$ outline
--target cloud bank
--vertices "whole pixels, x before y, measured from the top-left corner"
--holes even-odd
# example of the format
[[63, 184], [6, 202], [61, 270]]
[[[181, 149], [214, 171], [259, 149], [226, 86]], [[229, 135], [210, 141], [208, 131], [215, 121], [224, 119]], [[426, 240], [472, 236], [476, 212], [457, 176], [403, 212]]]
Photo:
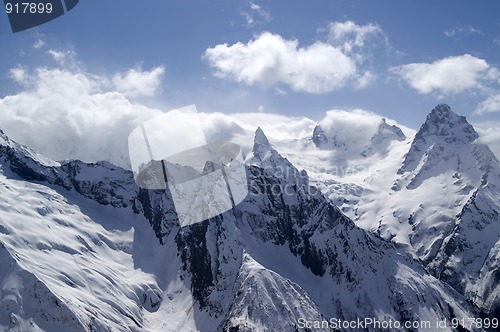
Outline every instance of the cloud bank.
[[[19, 93], [0, 99], [0, 128], [13, 139], [54, 160], [79, 159], [89, 162], [107, 160], [121, 166], [128, 167], [127, 137], [135, 126], [161, 112], [138, 104], [133, 103], [122, 93], [115, 90], [106, 77], [90, 74], [83, 71], [64, 68], [38, 68], [31, 71], [23, 67], [15, 67], [10, 72], [10, 77], [22, 87]], [[143, 74], [147, 77], [150, 72]]]
[[[123, 93], [116, 91], [113, 84], [105, 77], [62, 68], [38, 68], [31, 71], [24, 67], [16, 67], [11, 70], [11, 78], [20, 85], [21, 91], [17, 94], [0, 99], [0, 128], [13, 139], [55, 160], [78, 159], [89, 162], [107, 160], [122, 167], [129, 168], [128, 148], [128, 136], [136, 126], [162, 113], [163, 112], [130, 101]], [[210, 137], [224, 140], [236, 138], [238, 143], [250, 149], [254, 130], [260, 126], [271, 139], [290, 139], [310, 137], [316, 122], [306, 117], [293, 117], [262, 112], [226, 114], [220, 113], [203, 113], [200, 107], [200, 117]], [[373, 134], [381, 119], [380, 115], [361, 110], [330, 110], [319, 123], [327, 130], [334, 130], [337, 138], [353, 144], [363, 145]], [[476, 125], [482, 142], [490, 145], [496, 154], [500, 156], [500, 129], [499, 124], [481, 123]], [[416, 131], [400, 125], [409, 137]], [[186, 124], [186, 133], [190, 125]]]
[[[38, 68], [31, 70], [25, 67], [14, 67], [10, 73], [12, 80], [20, 84], [20, 92], [0, 99], [0, 127], [13, 139], [54, 160], [79, 159], [88, 162], [106, 160], [129, 169], [128, 146], [128, 135], [140, 124], [162, 113], [160, 110], [152, 109], [129, 100], [125, 94], [117, 90], [112, 79], [83, 71], [64, 68]], [[295, 117], [261, 112], [228, 114], [216, 113], [206, 113], [200, 108], [200, 117], [209, 136], [223, 140], [239, 138], [237, 142], [251, 147], [254, 130], [260, 125], [271, 139], [293, 139], [311, 136], [316, 122], [306, 117]], [[325, 125], [335, 122], [335, 128], [343, 127], [346, 136], [356, 137], [368, 133], [366, 126], [371, 128], [380, 121], [380, 116], [361, 111], [347, 112], [338, 110], [329, 112], [321, 123]], [[149, 76], [155, 70], [145, 72], [140, 75]], [[126, 78], [131, 71], [127, 71], [119, 75]], [[189, 133], [189, 122], [185, 131]]]

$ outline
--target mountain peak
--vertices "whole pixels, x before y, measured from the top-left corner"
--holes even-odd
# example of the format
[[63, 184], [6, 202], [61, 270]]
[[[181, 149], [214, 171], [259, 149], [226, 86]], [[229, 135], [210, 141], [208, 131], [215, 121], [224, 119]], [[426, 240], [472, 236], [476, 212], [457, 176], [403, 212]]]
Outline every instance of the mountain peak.
[[[23, 166], [26, 164], [28, 164], [35, 168], [41, 165], [46, 166], [59, 166], [59, 163], [43, 156], [35, 152], [29, 148], [20, 144], [13, 140], [6, 134], [0, 129], [0, 157], [6, 158], [7, 162], [8, 162], [15, 167], [19, 166]], [[24, 170], [18, 170], [21, 171], [29, 171], [26, 169]]]
[[0, 129], [0, 144], [8, 144], [8, 143], [10, 140], [8, 136], [4, 133], [2, 129]]
[[270, 143], [267, 137], [259, 126], [255, 132], [254, 140], [254, 144], [260, 144], [265, 146], [270, 147]]
[[444, 117], [448, 117], [452, 115], [457, 115], [452, 111], [450, 106], [444, 103], [440, 103], [442, 104], [439, 104], [432, 110], [430, 114], [434, 114], [435, 115]]
[[425, 122], [420, 129], [415, 138], [417, 140], [422, 140], [425, 142], [429, 137], [434, 136], [443, 137], [446, 143], [470, 143], [477, 139], [478, 135], [474, 128], [467, 121], [465, 117], [455, 114], [447, 104], [438, 104], [428, 115]]
[[[402, 167], [398, 171], [399, 174], [409, 171], [414, 171], [418, 167], [422, 170], [429, 170], [434, 167], [445, 162], [450, 164], [445, 167], [458, 169], [463, 166], [460, 160], [465, 160], [474, 148], [471, 143], [479, 137], [472, 125], [468, 123], [465, 117], [455, 114], [447, 104], [438, 104], [428, 115], [425, 122], [416, 134], [409, 151], [405, 157]], [[456, 163], [452, 165], [452, 159]], [[424, 163], [420, 163], [423, 159]]]
[[313, 131], [312, 140], [317, 147], [321, 146], [320, 145], [328, 142], [328, 138], [327, 138], [325, 133], [323, 129], [322, 129], [320, 125], [316, 125]]
[[389, 125], [386, 120], [385, 118], [382, 118], [377, 131], [373, 137], [371, 139], [372, 143], [376, 143], [386, 138], [393, 140], [403, 141], [407, 138], [406, 137], [402, 130], [398, 126], [394, 125]]

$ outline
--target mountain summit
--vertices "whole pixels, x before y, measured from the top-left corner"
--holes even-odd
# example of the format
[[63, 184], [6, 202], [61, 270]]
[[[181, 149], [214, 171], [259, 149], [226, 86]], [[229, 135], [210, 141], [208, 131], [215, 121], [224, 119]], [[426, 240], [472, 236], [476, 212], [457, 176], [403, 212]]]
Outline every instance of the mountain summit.
[[[455, 168], [459, 166], [461, 160], [466, 159], [468, 151], [463, 150], [464, 146], [468, 146], [472, 148], [472, 143], [479, 137], [473, 126], [469, 124], [464, 116], [460, 116], [454, 113], [448, 105], [444, 104], [440, 104], [433, 109], [427, 117], [425, 122], [416, 134], [409, 151], [405, 157], [402, 167], [399, 169], [398, 174], [415, 171], [420, 172], [419, 170], [428, 170], [439, 164], [446, 163], [450, 158], [457, 161], [448, 167]], [[489, 154], [493, 157], [493, 153], [489, 150]]]
[[420, 140], [425, 141], [433, 137], [442, 137], [446, 143], [462, 143], [466, 144], [472, 142], [478, 138], [478, 135], [473, 127], [467, 121], [465, 117], [455, 114], [447, 104], [440, 104], [434, 108], [427, 117], [425, 122], [420, 129], [415, 138], [416, 141]]

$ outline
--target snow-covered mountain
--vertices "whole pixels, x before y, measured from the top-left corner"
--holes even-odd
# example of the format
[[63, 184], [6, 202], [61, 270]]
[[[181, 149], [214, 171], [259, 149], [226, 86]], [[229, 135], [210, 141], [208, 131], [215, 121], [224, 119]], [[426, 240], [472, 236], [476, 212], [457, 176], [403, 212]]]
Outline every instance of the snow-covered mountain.
[[[455, 319], [464, 322], [470, 317], [479, 317], [480, 311], [449, 285], [429, 274], [421, 263], [406, 253], [407, 248], [358, 227], [315, 187], [311, 186], [307, 172], [299, 170], [273, 147], [261, 129], [257, 129], [246, 167], [249, 189], [248, 197], [233, 209], [207, 221], [180, 228], [168, 191], [139, 189], [135, 184], [132, 173], [105, 162], [90, 164], [77, 161], [53, 162], [14, 142], [0, 132], [0, 329], [16, 331], [252, 331], [334, 330], [332, 323], [368, 318], [385, 322], [425, 321], [432, 322]], [[445, 273], [454, 271], [455, 255], [468, 252], [457, 246], [434, 265]], [[496, 188], [476, 193], [475, 201], [463, 210], [462, 221], [475, 212], [474, 207], [484, 210], [482, 205]], [[498, 245], [486, 264], [494, 271], [498, 263]], [[482, 283], [495, 286], [497, 275], [485, 272]], [[389, 127], [395, 134], [391, 142], [405, 142], [396, 128]], [[484, 301], [496, 302], [488, 292], [483, 294]], [[465, 330], [482, 330], [462, 323]], [[321, 327], [310, 326], [314, 321], [323, 322]], [[377, 327], [368, 325], [365, 330], [376, 331]], [[461, 240], [457, 230], [455, 242]], [[391, 330], [412, 330], [402, 327]], [[381, 123], [382, 132], [388, 129]], [[385, 141], [376, 139], [375, 145]]]
[[[416, 190], [426, 191], [434, 197], [435, 201], [421, 202], [424, 206], [411, 215], [411, 219], [413, 230], [409, 240], [418, 255], [434, 274], [451, 285], [493, 315], [500, 316], [500, 270], [498, 270], [498, 248], [500, 244], [500, 164], [487, 145], [474, 143], [478, 136], [473, 127], [461, 116], [455, 115], [447, 105], [438, 105], [428, 116], [426, 121], [415, 137], [411, 147], [398, 173], [403, 175], [396, 186], [406, 185], [406, 197], [411, 197], [409, 193]], [[441, 188], [430, 191], [430, 183], [441, 183]]]
[[405, 134], [397, 125], [388, 125], [383, 118], [375, 134], [367, 130], [350, 141], [345, 128], [332, 126], [326, 130], [317, 125], [310, 137], [303, 139], [301, 145], [283, 141], [275, 143], [292, 162], [306, 169], [311, 177], [310, 182], [316, 186], [359, 226], [388, 240], [407, 245], [409, 249], [435, 276], [448, 283], [491, 315], [500, 316], [498, 254], [500, 242], [500, 197], [499, 192], [500, 164], [487, 145], [477, 143], [478, 134], [465, 118], [452, 112], [449, 106], [442, 104], [433, 109], [418, 132]]

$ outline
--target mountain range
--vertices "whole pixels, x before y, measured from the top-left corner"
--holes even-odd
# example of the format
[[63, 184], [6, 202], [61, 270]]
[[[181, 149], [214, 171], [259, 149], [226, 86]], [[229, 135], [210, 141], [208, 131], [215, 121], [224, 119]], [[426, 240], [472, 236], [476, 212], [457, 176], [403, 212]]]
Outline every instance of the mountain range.
[[44, 157], [0, 134], [0, 329], [11, 331], [314, 331], [346, 330], [343, 324], [356, 322], [358, 330], [438, 330], [437, 322], [444, 331], [493, 330], [493, 325], [476, 324], [500, 316], [500, 197], [500, 164], [488, 147], [477, 143], [477, 133], [464, 117], [456, 115], [444, 103], [432, 110], [417, 133], [382, 118], [361, 136], [352, 140], [342, 126], [319, 124], [309, 136], [292, 140], [269, 139], [260, 127], [250, 136], [236, 124], [232, 129], [244, 152], [249, 194], [238, 206], [216, 217], [181, 228], [169, 190], [145, 190], [136, 186], [132, 172], [106, 162], [86, 163], [75, 160], [56, 162]]

